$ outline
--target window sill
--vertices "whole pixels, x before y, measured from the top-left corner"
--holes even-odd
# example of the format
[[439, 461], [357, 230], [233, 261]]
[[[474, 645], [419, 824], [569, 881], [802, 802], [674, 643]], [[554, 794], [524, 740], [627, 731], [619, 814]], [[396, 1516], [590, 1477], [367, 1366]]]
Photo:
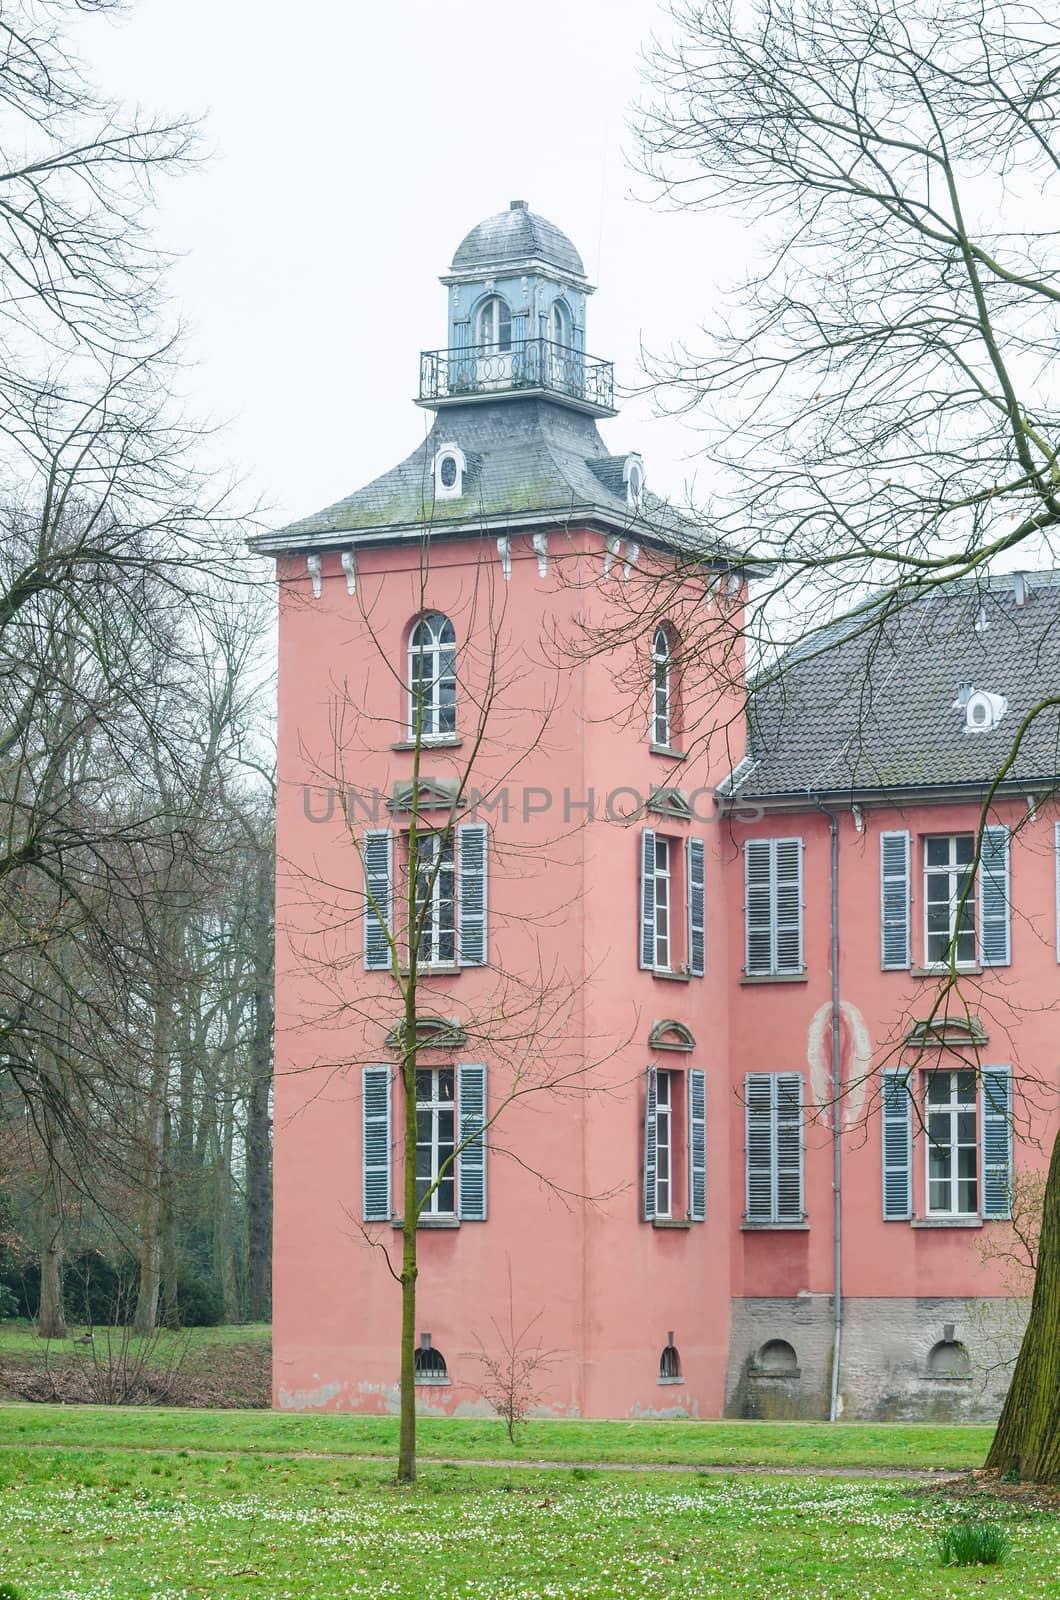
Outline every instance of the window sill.
[[[431, 1217], [425, 1216], [418, 1219], [416, 1226], [418, 1231], [423, 1230], [447, 1230], [458, 1229], [461, 1225], [461, 1219], [449, 1216], [443, 1216]], [[393, 1218], [391, 1224], [394, 1229], [403, 1229], [404, 1223], [403, 1218]]]
[[739, 1225], [739, 1231], [809, 1231], [810, 1227], [809, 1222], [756, 1222], [742, 1221]]
[[653, 968], [648, 969], [653, 977], [666, 981], [689, 982], [692, 974], [685, 972], [677, 972], [661, 969]]
[[667, 746], [651, 743], [649, 747], [649, 753], [658, 756], [671, 760], [682, 761], [688, 759], [688, 754]]
[[752, 1367], [749, 1374], [753, 1379], [770, 1381], [800, 1379], [801, 1375], [801, 1369], [797, 1367], [785, 1370], [775, 1370]]
[[685, 1381], [683, 1377], [679, 1376], [668, 1377], [660, 1376], [656, 1381], [658, 1386], [679, 1386], [684, 1385]]
[[971, 1384], [973, 1375], [969, 1373], [948, 1373], [926, 1372], [922, 1375], [926, 1381], [948, 1384], [952, 1383], [965, 1384]]
[[417, 749], [431, 749], [460, 748], [464, 742], [460, 736], [425, 736], [419, 741], [411, 739], [398, 741], [391, 744], [390, 748], [394, 751], [413, 751]]
[[788, 983], [808, 983], [808, 973], [804, 971], [800, 973], [752, 974], [743, 974], [739, 981], [742, 986], [751, 986], [765, 984]]
[[[952, 969], [947, 965], [942, 966], [914, 967], [908, 969], [910, 977], [918, 979], [937, 979], [951, 974]], [[967, 965], [959, 964], [956, 969], [957, 976], [982, 976], [985, 969], [980, 965]]]
[[[458, 965], [450, 965], [420, 964], [417, 968], [417, 977], [454, 976], [460, 975], [465, 969]], [[402, 978], [411, 976], [408, 967], [401, 967], [399, 971]]]
[[653, 1218], [651, 1222], [653, 1228], [664, 1230], [670, 1230], [689, 1231], [692, 1226], [691, 1220], [687, 1219]]
[[416, 1388], [423, 1387], [444, 1387], [452, 1385], [452, 1381], [449, 1377], [418, 1375], [414, 1378], [414, 1384]]
[[981, 1216], [943, 1216], [911, 1219], [910, 1227], [917, 1229], [980, 1229], [984, 1225]]

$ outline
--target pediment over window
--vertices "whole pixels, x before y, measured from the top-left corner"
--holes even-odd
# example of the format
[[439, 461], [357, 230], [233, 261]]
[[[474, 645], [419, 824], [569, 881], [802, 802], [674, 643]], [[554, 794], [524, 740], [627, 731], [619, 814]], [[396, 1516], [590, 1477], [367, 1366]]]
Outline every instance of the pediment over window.
[[[420, 777], [418, 787], [416, 810], [454, 810], [460, 799], [460, 780]], [[404, 813], [413, 811], [414, 785], [412, 779], [394, 783], [392, 798], [386, 803], [391, 813]]]
[[664, 1020], [655, 1023], [649, 1035], [649, 1047], [659, 1050], [692, 1051], [695, 1047], [695, 1040], [689, 1028], [683, 1023], [673, 1020]]
[[920, 1047], [935, 1045], [953, 1048], [975, 1048], [988, 1044], [989, 1036], [979, 1016], [954, 1018], [942, 1017], [914, 1021], [906, 1033], [905, 1040], [906, 1045]]
[[[466, 1032], [455, 1019], [430, 1016], [416, 1016], [416, 1045], [421, 1048], [440, 1049], [459, 1048], [467, 1044]], [[402, 1017], [392, 1027], [386, 1037], [387, 1045], [395, 1049], [403, 1049], [405, 1042], [405, 1021]]]
[[692, 818], [693, 814], [688, 798], [681, 789], [673, 788], [653, 787], [650, 791], [647, 810], [652, 813], [687, 820]]

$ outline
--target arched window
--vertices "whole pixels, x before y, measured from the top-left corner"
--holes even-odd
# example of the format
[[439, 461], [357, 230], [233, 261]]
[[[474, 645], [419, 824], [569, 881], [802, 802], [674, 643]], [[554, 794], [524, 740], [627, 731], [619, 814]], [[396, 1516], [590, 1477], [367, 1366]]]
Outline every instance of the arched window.
[[571, 343], [570, 320], [568, 311], [562, 300], [555, 300], [552, 305], [549, 315], [549, 337], [552, 342], [563, 347], [568, 347]]
[[447, 738], [455, 733], [456, 679], [455, 633], [451, 621], [441, 613], [426, 613], [411, 631], [408, 650], [409, 716], [409, 738]]
[[777, 1339], [769, 1341], [759, 1349], [754, 1368], [760, 1373], [778, 1376], [799, 1376], [799, 1369], [797, 1355], [792, 1345], [784, 1340]]
[[507, 303], [499, 296], [490, 296], [479, 308], [476, 324], [477, 332], [476, 343], [491, 353], [510, 351], [512, 342], [511, 314]]
[[431, 1345], [430, 1334], [422, 1334], [421, 1339], [421, 1346], [414, 1351], [414, 1369], [416, 1382], [441, 1382], [448, 1381], [447, 1365], [441, 1352]]
[[661, 1353], [659, 1367], [659, 1378], [663, 1380], [673, 1380], [682, 1378], [679, 1352], [673, 1342], [673, 1335], [670, 1334], [668, 1342]]
[[653, 677], [653, 697], [651, 727], [651, 742], [655, 745], [670, 748], [673, 733], [672, 658], [672, 640], [667, 628], [661, 624], [654, 632], [652, 651]]
[[969, 1354], [966, 1348], [961, 1342], [952, 1339], [940, 1341], [932, 1348], [927, 1357], [927, 1369], [930, 1376], [950, 1378], [962, 1378], [971, 1376], [971, 1363]]

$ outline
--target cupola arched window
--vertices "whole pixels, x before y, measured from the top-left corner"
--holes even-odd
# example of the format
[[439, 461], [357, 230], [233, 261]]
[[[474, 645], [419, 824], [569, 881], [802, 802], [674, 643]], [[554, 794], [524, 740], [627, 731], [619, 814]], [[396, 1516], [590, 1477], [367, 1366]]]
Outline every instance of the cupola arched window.
[[673, 684], [672, 639], [669, 631], [664, 624], [655, 629], [652, 650], [653, 678], [653, 697], [651, 727], [651, 743], [670, 749], [673, 732]]
[[567, 348], [571, 343], [571, 329], [569, 313], [566, 306], [562, 300], [555, 300], [552, 305], [549, 315], [549, 338], [553, 343]]
[[505, 352], [511, 350], [512, 340], [511, 317], [510, 309], [502, 297], [494, 295], [483, 302], [478, 311], [476, 322], [476, 344], [491, 352]]
[[449, 737], [455, 733], [456, 681], [455, 633], [451, 621], [441, 613], [426, 613], [410, 632], [408, 653], [409, 715], [409, 737], [428, 739]]

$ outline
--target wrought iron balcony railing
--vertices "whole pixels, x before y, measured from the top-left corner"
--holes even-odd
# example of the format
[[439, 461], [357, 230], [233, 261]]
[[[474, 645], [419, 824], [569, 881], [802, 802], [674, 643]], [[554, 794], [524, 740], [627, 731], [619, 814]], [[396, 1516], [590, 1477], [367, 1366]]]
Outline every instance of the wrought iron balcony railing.
[[488, 345], [422, 352], [420, 375], [420, 402], [429, 404], [484, 398], [504, 393], [532, 391], [558, 394], [583, 409], [603, 415], [614, 411], [613, 364], [564, 345], [539, 338], [515, 341], [506, 349]]

